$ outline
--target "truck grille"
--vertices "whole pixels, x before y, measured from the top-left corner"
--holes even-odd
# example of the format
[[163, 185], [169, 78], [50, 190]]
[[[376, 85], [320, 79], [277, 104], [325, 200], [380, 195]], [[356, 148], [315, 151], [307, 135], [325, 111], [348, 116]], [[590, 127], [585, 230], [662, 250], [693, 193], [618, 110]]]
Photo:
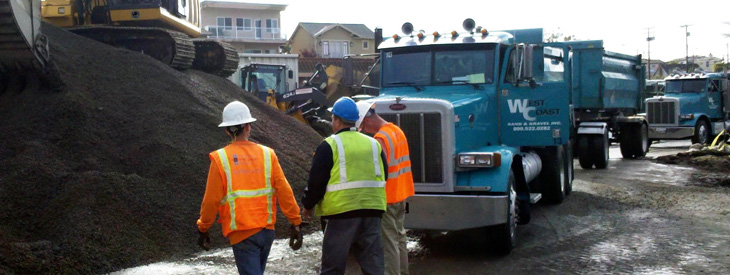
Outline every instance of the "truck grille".
[[409, 113], [405, 114], [379, 114], [382, 118], [399, 126], [405, 134], [408, 140], [413, 177], [415, 183], [443, 183], [443, 177], [442, 139], [441, 128], [442, 122], [440, 113]]
[[666, 124], [677, 125], [677, 118], [678, 114], [677, 109], [677, 103], [674, 101], [648, 101], [647, 104], [647, 117], [649, 124]]

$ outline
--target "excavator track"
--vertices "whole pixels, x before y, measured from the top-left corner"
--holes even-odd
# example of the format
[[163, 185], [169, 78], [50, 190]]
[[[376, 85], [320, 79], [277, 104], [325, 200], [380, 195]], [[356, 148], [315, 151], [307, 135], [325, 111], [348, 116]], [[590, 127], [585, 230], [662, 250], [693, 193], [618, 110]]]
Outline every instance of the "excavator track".
[[196, 51], [196, 56], [192, 68], [198, 70], [224, 77], [227, 77], [231, 75], [237, 70], [239, 61], [238, 54], [234, 48], [230, 44], [223, 42], [210, 39], [194, 39]]
[[47, 38], [40, 34], [40, 1], [30, 0], [0, 0], [0, 71], [21, 71], [36, 70], [44, 67], [48, 59], [48, 45]]
[[102, 42], [113, 46], [144, 53], [176, 69], [182, 70], [189, 69], [193, 63], [195, 56], [195, 46], [190, 38], [185, 34], [178, 32], [160, 28], [133, 27], [113, 26], [87, 26], [67, 29], [76, 34]]

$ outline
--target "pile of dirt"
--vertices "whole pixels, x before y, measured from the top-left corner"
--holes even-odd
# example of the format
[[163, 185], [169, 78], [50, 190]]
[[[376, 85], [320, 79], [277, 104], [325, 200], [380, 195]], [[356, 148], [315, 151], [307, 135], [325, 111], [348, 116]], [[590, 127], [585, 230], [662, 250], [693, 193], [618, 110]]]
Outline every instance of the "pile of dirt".
[[702, 149], [679, 153], [675, 155], [670, 155], [660, 156], [656, 158], [656, 162], [667, 164], [674, 164], [692, 167], [711, 172], [721, 172], [730, 171], [730, 153], [726, 152], [708, 149]]
[[[275, 149], [284, 171], [299, 199], [305, 186], [311, 155], [321, 139], [313, 130], [250, 96], [226, 79], [196, 71], [176, 71], [142, 54], [110, 47], [45, 24], [43, 30], [50, 40], [51, 58], [62, 86], [30, 85], [21, 92], [0, 94], [0, 202], [0, 273], [103, 273], [197, 252], [195, 222], [198, 217], [209, 164], [208, 153], [226, 145], [230, 138], [217, 126], [223, 107], [231, 100], [240, 100], [247, 104], [258, 121], [253, 124], [252, 140]], [[215, 247], [228, 245], [216, 224], [212, 233]], [[288, 230], [287, 220], [279, 213], [277, 223], [277, 234], [283, 237]]]

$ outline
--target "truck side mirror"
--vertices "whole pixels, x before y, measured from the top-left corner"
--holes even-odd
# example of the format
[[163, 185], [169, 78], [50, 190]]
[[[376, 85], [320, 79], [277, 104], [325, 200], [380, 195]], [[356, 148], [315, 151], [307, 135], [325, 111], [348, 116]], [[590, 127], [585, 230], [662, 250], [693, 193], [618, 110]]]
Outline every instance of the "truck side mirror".
[[530, 80], [534, 78], [533, 66], [534, 46], [532, 45], [524, 45], [523, 51], [522, 51], [520, 72], [520, 79], [526, 80]]
[[289, 79], [293, 79], [293, 70], [288, 70], [288, 77]]
[[723, 91], [727, 91], [728, 89], [728, 81], [727, 79], [724, 79], [720, 80], [720, 90]]

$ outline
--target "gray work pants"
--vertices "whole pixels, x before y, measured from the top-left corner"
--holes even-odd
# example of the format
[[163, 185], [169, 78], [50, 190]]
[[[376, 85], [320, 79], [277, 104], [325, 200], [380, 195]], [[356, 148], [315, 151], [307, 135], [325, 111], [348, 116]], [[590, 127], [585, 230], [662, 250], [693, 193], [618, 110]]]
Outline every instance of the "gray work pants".
[[382, 235], [385, 260], [385, 273], [388, 275], [408, 275], [408, 253], [406, 232], [404, 228], [405, 205], [405, 201], [389, 204], [382, 218]]
[[380, 275], [384, 274], [384, 265], [383, 246], [381, 238], [381, 218], [375, 217], [357, 217], [359, 218], [339, 219], [330, 219], [327, 223], [323, 239], [322, 262], [320, 274], [335, 274], [340, 275], [345, 273], [348, 254], [351, 247], [364, 275]]

